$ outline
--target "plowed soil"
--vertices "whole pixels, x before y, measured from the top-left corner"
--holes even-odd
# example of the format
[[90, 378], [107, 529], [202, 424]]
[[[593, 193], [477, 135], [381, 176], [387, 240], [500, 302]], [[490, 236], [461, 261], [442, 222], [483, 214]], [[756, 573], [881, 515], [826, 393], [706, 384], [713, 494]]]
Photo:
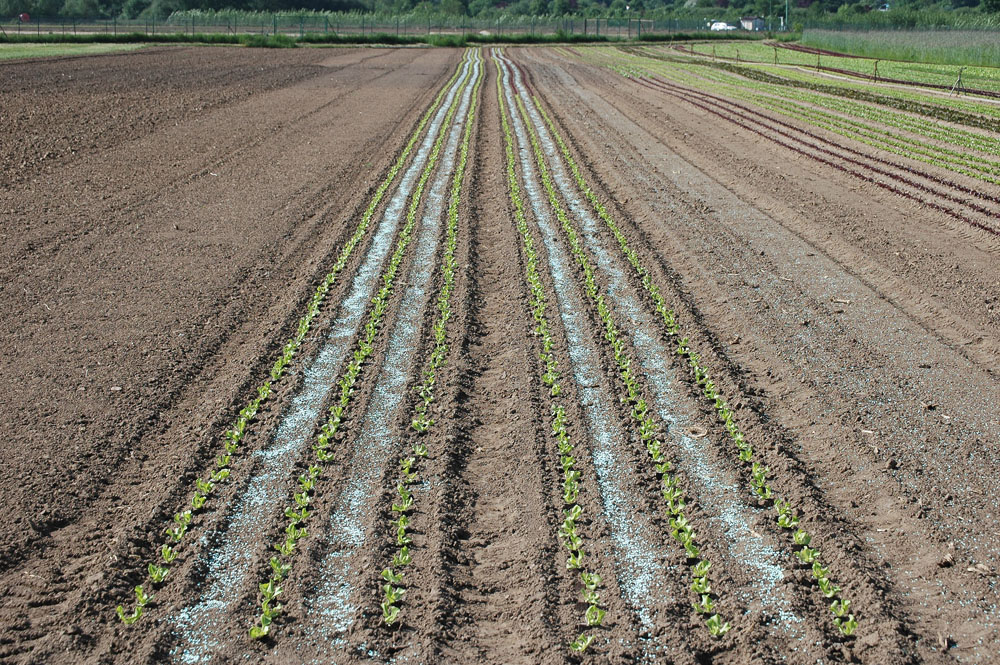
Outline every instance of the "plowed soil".
[[[232, 583], [230, 603], [190, 648], [177, 617], [199, 601], [214, 574], [209, 561], [236, 522], [234, 514], [321, 352], [374, 240], [370, 231], [351, 255], [305, 342], [251, 429], [228, 482], [194, 524], [183, 554], [139, 623], [125, 627], [114, 614], [157, 556], [172, 515], [190, 502], [193, 483], [213, 468], [224, 429], [251, 398], [418, 123], [464, 58], [460, 49], [151, 48], [125, 54], [0, 63], [0, 122], [6, 130], [0, 165], [0, 335], [8, 388], [0, 410], [0, 440], [6, 441], [0, 497], [0, 663], [304, 662], [547, 663], [577, 662], [776, 663], [991, 663], [999, 650], [1000, 490], [1000, 240], [989, 212], [961, 212], [965, 184], [944, 173], [927, 201], [879, 187], [755, 132], [709, 99], [630, 80], [550, 48], [508, 49], [512, 67], [500, 90], [534, 95], [567, 143], [581, 172], [641, 258], [782, 494], [795, 503], [860, 626], [846, 639], [767, 506], [753, 499], [725, 432], [673, 348], [609, 233], [587, 245], [603, 287], [645, 382], [665, 376], [654, 401], [665, 417], [701, 546], [712, 560], [712, 587], [731, 632], [715, 640], [692, 609], [691, 574], [665, 515], [658, 482], [637, 436], [600, 318], [585, 298], [581, 271], [559, 269], [562, 246], [530, 199], [542, 182], [518, 166], [541, 274], [581, 481], [582, 531], [591, 569], [600, 572], [606, 620], [583, 657], [566, 647], [585, 628], [578, 583], [558, 534], [563, 519], [562, 476], [525, 272], [528, 266], [509, 195], [497, 80], [505, 65], [487, 51], [458, 212], [457, 272], [445, 365], [439, 372], [430, 431], [420, 439], [410, 427], [415, 392], [431, 350], [448, 202], [424, 199], [418, 211], [437, 241], [430, 290], [409, 295], [421, 262], [406, 254], [386, 315], [314, 505], [309, 538], [285, 587], [285, 613], [262, 643], [245, 637], [259, 610], [256, 584], [287, 521], [277, 503], [249, 537], [251, 578]], [[376, 480], [350, 528], [361, 551], [344, 556], [343, 619], [314, 628], [337, 512], [362, 464], [346, 453], [362, 439], [361, 424], [379, 414], [380, 378], [398, 324], [414, 324], [414, 360], [404, 367], [408, 395], [386, 411], [388, 456], [365, 470]], [[412, 520], [412, 557], [398, 628], [382, 625], [380, 572], [397, 548], [390, 521], [404, 445], [426, 442]], [[888, 170], [876, 149], [794, 124]], [[594, 364], [589, 375], [574, 346], [585, 347]], [[424, 157], [416, 149], [406, 164], [418, 170]], [[291, 497], [294, 475], [278, 488]], [[387, 198], [372, 223], [393, 208]]]

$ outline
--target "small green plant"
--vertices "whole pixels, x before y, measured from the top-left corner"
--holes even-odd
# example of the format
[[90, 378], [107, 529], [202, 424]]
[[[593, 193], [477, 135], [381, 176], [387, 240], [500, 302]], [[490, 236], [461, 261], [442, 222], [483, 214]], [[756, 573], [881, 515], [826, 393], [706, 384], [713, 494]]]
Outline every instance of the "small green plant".
[[392, 568], [384, 568], [381, 574], [382, 578], [391, 584], [395, 584], [397, 585], [402, 583], [404, 575], [402, 573], [398, 573], [394, 572]]
[[154, 584], [160, 584], [165, 580], [169, 571], [167, 567], [158, 565], [151, 562], [148, 566], [148, 571], [150, 578]]
[[588, 627], [594, 627], [602, 625], [603, 619], [606, 613], [606, 611], [593, 604], [587, 608], [585, 615], [586, 623]]
[[706, 624], [712, 636], [718, 637], [722, 637], [732, 628], [728, 622], [723, 622], [719, 616], [716, 614], [710, 617], [706, 620]]
[[269, 634], [271, 625], [276, 617], [280, 614], [282, 607], [280, 604], [272, 607], [269, 602], [265, 601], [262, 605], [262, 611], [257, 624], [250, 629], [249, 634], [250, 638], [256, 640], [262, 639]]
[[400, 608], [386, 601], [382, 601], [381, 606], [383, 613], [383, 621], [388, 626], [394, 625], [398, 619]]
[[851, 602], [848, 600], [835, 600], [831, 603], [830, 608], [831, 612], [838, 618], [842, 618], [848, 615]]
[[853, 615], [849, 615], [847, 619], [843, 619], [839, 617], [834, 618], [834, 623], [841, 633], [847, 637], [853, 636], [858, 624]]
[[394, 604], [402, 600], [406, 593], [406, 590], [400, 587], [393, 586], [392, 584], [385, 584], [383, 587], [385, 601], [390, 604]]
[[279, 582], [285, 578], [289, 573], [291, 569], [291, 564], [283, 563], [278, 557], [271, 557], [269, 563], [272, 570], [272, 580]]
[[126, 614], [126, 613], [122, 605], [118, 605], [116, 610], [119, 618], [125, 625], [131, 625], [137, 622], [142, 617], [143, 611], [143, 606], [136, 606], [131, 614]]
[[581, 633], [570, 645], [572, 650], [583, 653], [591, 644], [595, 638], [592, 634]]

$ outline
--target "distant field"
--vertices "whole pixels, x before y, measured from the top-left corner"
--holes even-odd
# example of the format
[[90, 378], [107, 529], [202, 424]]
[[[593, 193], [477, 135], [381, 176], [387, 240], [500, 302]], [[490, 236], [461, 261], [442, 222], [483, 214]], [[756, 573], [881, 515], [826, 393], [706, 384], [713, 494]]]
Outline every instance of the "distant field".
[[95, 44], [0, 44], [0, 60], [57, 56], [86, 55], [120, 51], [134, 50], [143, 46], [143, 44]]
[[930, 64], [991, 67], [1000, 66], [1000, 48], [993, 32], [972, 30], [936, 31], [846, 31], [808, 30], [802, 36], [801, 43], [806, 46], [842, 52], [860, 56]]

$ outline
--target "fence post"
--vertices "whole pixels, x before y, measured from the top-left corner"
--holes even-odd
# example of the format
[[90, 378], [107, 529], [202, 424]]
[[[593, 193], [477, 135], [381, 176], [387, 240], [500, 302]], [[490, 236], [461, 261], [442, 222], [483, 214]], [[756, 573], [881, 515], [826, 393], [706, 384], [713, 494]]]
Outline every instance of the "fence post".
[[272, 34], [277, 35], [278, 26], [277, 25], [277, 18], [276, 14], [272, 14], [272, 24], [273, 30]]

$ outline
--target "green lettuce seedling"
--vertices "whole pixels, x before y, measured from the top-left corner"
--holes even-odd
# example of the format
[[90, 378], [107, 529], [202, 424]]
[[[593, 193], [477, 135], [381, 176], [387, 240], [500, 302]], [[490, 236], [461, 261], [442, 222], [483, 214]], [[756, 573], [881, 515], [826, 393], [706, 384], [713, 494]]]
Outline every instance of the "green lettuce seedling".
[[570, 647], [577, 652], [584, 652], [594, 640], [594, 636], [581, 633], [570, 645]]

